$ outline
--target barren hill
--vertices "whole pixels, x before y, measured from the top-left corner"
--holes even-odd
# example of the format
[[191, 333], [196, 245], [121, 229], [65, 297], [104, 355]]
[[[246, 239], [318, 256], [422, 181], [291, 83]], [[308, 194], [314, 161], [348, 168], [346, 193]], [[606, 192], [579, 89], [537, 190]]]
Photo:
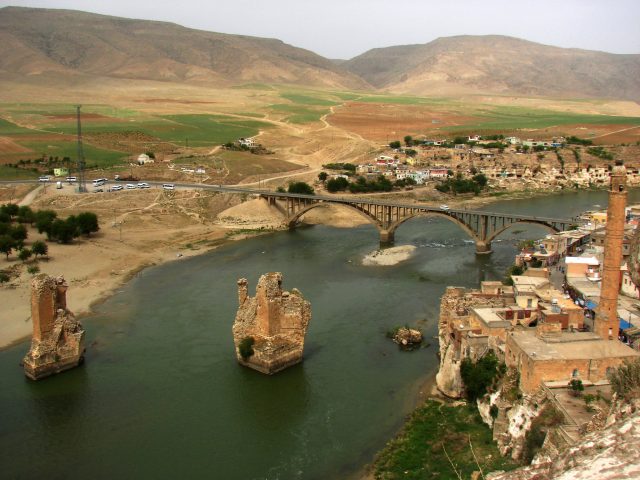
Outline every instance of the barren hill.
[[76, 11], [5, 7], [0, 10], [0, 77], [49, 76], [62, 79], [77, 76], [90, 76], [208, 83], [222, 86], [252, 82], [288, 83], [339, 88], [358, 89], [370, 87], [366, 82], [315, 53], [288, 45], [279, 40], [217, 33], [190, 29], [170, 23], [119, 18]]
[[636, 100], [640, 100], [640, 55], [624, 55], [548, 46], [510, 37], [491, 35], [487, 36], [461, 36], [440, 38], [424, 45], [412, 45], [373, 49], [340, 65], [377, 87], [400, 93], [408, 93], [424, 95], [460, 93], [493, 93], [582, 97], [603, 97]]

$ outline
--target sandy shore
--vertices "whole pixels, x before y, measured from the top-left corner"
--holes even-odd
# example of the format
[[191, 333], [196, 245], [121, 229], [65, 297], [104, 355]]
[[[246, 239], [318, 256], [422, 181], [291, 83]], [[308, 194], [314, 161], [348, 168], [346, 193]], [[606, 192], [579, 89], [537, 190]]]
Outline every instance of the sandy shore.
[[410, 258], [413, 254], [416, 248], [414, 245], [403, 245], [402, 246], [392, 247], [384, 249], [376, 250], [366, 255], [362, 260], [362, 264], [366, 266], [391, 266], [396, 265]]

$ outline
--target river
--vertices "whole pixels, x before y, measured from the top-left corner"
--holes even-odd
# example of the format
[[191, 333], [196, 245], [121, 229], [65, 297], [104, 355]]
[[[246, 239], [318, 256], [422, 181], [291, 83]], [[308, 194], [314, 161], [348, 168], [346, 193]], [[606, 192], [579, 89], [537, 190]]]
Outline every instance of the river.
[[[493, 243], [494, 254], [477, 258], [474, 245], [458, 227], [444, 219], [416, 218], [402, 225], [396, 233], [396, 245], [411, 244], [418, 247], [412, 259], [392, 267], [362, 267], [361, 257], [377, 247], [378, 235], [372, 226], [346, 229], [318, 226], [267, 235], [227, 245], [209, 253], [145, 270], [108, 300], [96, 308], [96, 314], [85, 321], [87, 358], [85, 366], [39, 382], [27, 381], [18, 363], [29, 347], [26, 342], [0, 352], [0, 466], [3, 478], [108, 479], [120, 478], [309, 479], [341, 478], [367, 463], [400, 426], [414, 405], [419, 384], [437, 368], [437, 320], [440, 297], [447, 285], [476, 286], [482, 279], [498, 279], [512, 262], [517, 239], [541, 237], [546, 232], [538, 227], [514, 226]], [[271, 377], [240, 367], [235, 360], [231, 331], [237, 305], [236, 279], [246, 276], [252, 296], [259, 275], [269, 271], [282, 271], [285, 289], [298, 288], [311, 303], [313, 316], [308, 333], [303, 363]], [[487, 210], [564, 217], [606, 203], [606, 192], [583, 192], [492, 204]], [[412, 352], [402, 352], [384, 335], [388, 329], [404, 324], [420, 326], [429, 345]], [[73, 288], [68, 291], [69, 307], [73, 309]], [[632, 200], [640, 200], [640, 191], [631, 192]]]

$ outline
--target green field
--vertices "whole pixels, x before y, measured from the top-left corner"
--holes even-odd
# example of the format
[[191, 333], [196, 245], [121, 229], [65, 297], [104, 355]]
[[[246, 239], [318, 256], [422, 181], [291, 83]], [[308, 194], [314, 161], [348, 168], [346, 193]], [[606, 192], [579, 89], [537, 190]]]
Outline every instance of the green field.
[[[270, 123], [224, 115], [195, 114], [173, 115], [152, 115], [105, 105], [87, 105], [82, 107], [82, 130], [85, 135], [84, 152], [88, 168], [98, 167], [105, 168], [122, 163], [129, 152], [102, 148], [91, 145], [90, 135], [110, 133], [115, 135], [126, 132], [140, 132], [164, 142], [195, 147], [219, 145], [243, 137], [255, 136], [262, 129], [273, 128]], [[15, 163], [21, 160], [34, 160], [46, 157], [69, 157], [75, 161], [77, 155], [75, 106], [63, 104], [1, 104], [0, 109], [0, 126], [0, 136], [8, 137], [20, 146], [28, 148], [31, 152], [16, 152], [12, 150], [0, 151], [3, 162]], [[259, 112], [245, 115], [260, 117]], [[11, 169], [2, 174], [8, 175], [15, 170]], [[16, 171], [21, 175], [28, 175], [22, 171]], [[18, 124], [32, 127], [26, 129]], [[10, 117], [14, 122], [5, 119]]]
[[438, 478], [454, 480], [460, 478], [469, 479], [474, 471], [478, 471], [480, 466], [485, 474], [497, 470], [511, 470], [518, 466], [510, 459], [502, 457], [492, 439], [492, 430], [483, 423], [476, 408], [467, 406], [452, 407], [434, 400], [428, 400], [425, 404], [414, 411], [400, 435], [389, 442], [382, 452], [378, 455], [374, 464], [375, 478], [381, 480]]
[[632, 117], [582, 114], [569, 112], [560, 112], [549, 110], [518, 107], [496, 106], [477, 110], [471, 113], [477, 118], [477, 122], [450, 128], [449, 130], [454, 131], [473, 129], [486, 130], [510, 130], [532, 128], [538, 129], [566, 125], [588, 124], [593, 125], [640, 125], [640, 117]]

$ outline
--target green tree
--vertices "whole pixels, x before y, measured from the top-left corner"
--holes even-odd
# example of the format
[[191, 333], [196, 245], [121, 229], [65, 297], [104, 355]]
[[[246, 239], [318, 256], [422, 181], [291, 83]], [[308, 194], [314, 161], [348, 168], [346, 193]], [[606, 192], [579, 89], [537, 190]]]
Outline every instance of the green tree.
[[5, 205], [4, 206], [4, 211], [11, 216], [14, 217], [18, 215], [19, 208], [17, 204], [10, 203]]
[[288, 193], [302, 194], [309, 195], [314, 195], [314, 189], [310, 185], [305, 182], [291, 182], [288, 187]]
[[38, 240], [33, 242], [32, 247], [32, 251], [36, 259], [38, 255], [42, 256], [47, 255], [48, 251], [48, 246], [45, 242]]
[[29, 235], [25, 226], [21, 224], [18, 225], [14, 225], [11, 229], [9, 234], [14, 241], [16, 245], [22, 245]]
[[463, 359], [460, 369], [461, 375], [465, 388], [465, 393], [468, 400], [472, 402], [486, 394], [489, 387], [493, 385], [495, 380], [505, 371], [504, 367], [499, 361], [493, 350], [489, 350], [482, 358], [475, 362], [468, 358]]
[[6, 235], [2, 235], [1, 237], [0, 235], [0, 253], [5, 253], [6, 257], [8, 261], [9, 256], [13, 250], [15, 245], [14, 241], [10, 236]]
[[477, 183], [481, 188], [484, 188], [487, 184], [488, 180], [486, 176], [484, 174], [480, 173], [478, 174], [477, 174], [472, 177], [473, 181]]
[[408, 147], [413, 145], [413, 137], [408, 135], [404, 137], [404, 141], [406, 146], [408, 146]]
[[51, 229], [53, 222], [57, 217], [56, 213], [50, 210], [41, 210], [36, 212], [35, 217], [35, 226], [39, 233], [46, 233], [48, 237], [50, 237]]
[[20, 206], [18, 211], [17, 218], [18, 222], [23, 223], [27, 223], [33, 225], [35, 218], [35, 214], [29, 206]]
[[92, 212], [82, 212], [76, 217], [75, 222], [77, 226], [79, 233], [83, 234], [89, 237], [91, 233], [99, 231], [99, 227], [97, 215]]
[[342, 177], [334, 178], [328, 180], [326, 186], [328, 191], [332, 193], [339, 191], [343, 191], [347, 189], [349, 185], [349, 183], [346, 179]]
[[325, 172], [323, 171], [318, 174], [318, 179], [322, 182], [324, 183], [327, 179], [328, 178], [328, 174]]
[[401, 148], [401, 142], [399, 141], [393, 141], [389, 143], [389, 147], [393, 149], [397, 149]]
[[75, 220], [69, 221], [69, 219], [65, 220], [57, 219], [52, 222], [51, 228], [51, 239], [58, 241], [60, 243], [67, 244], [71, 242], [75, 236], [77, 229], [76, 230]]
[[21, 248], [18, 253], [18, 257], [23, 263], [27, 261], [33, 254], [31, 250], [27, 248]]
[[583, 382], [579, 379], [572, 379], [568, 384], [568, 385], [572, 391], [572, 394], [577, 397], [578, 396], [584, 391], [584, 387]]

